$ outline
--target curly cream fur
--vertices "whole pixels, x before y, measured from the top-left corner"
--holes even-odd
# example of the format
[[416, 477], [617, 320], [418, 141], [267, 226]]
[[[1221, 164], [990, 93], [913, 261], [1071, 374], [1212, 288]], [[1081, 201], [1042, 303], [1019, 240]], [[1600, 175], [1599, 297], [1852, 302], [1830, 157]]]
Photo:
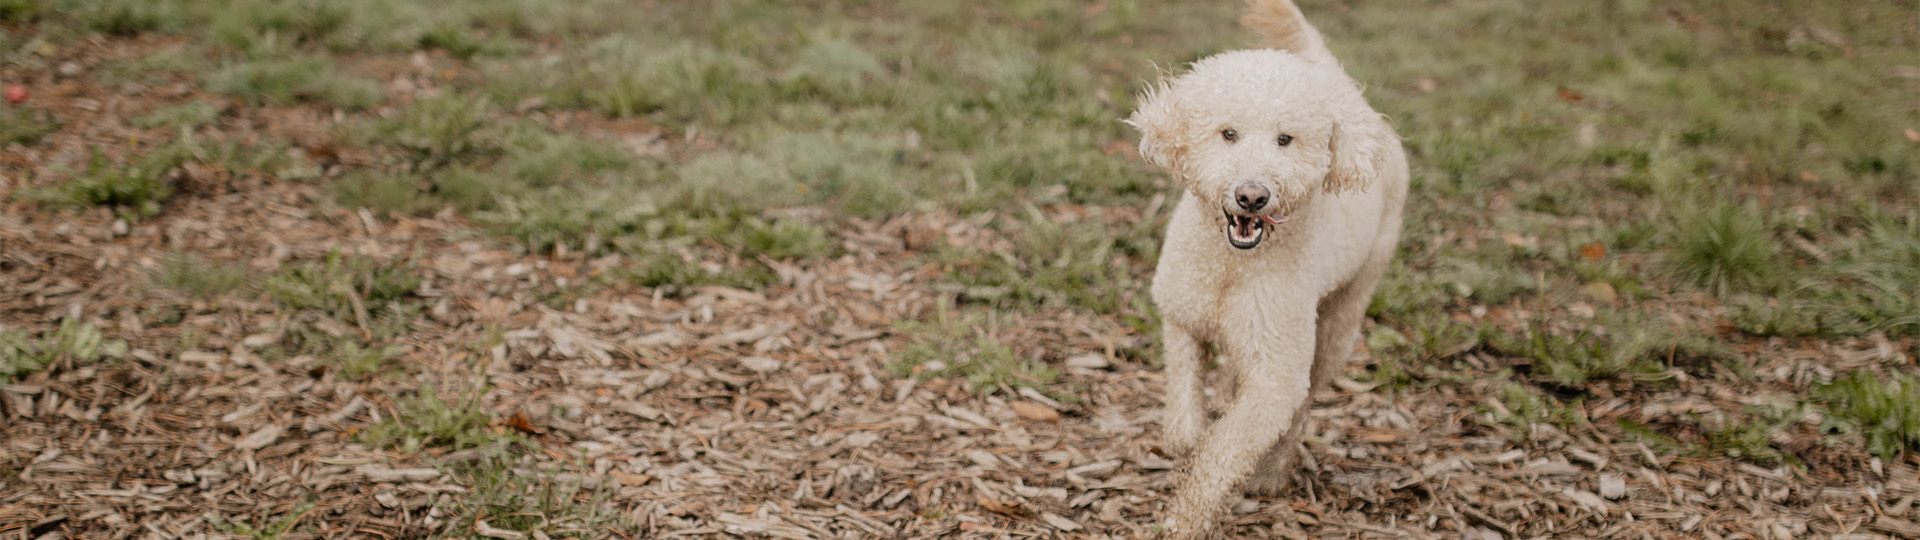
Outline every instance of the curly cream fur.
[[[1236, 487], [1273, 494], [1285, 487], [1310, 395], [1341, 370], [1355, 340], [1368, 303], [1395, 250], [1408, 183], [1406, 156], [1392, 127], [1366, 103], [1357, 84], [1339, 66], [1318, 33], [1289, 0], [1253, 0], [1244, 22], [1264, 34], [1275, 49], [1231, 51], [1197, 61], [1187, 73], [1149, 89], [1128, 121], [1141, 132], [1140, 152], [1150, 163], [1165, 169], [1185, 191], [1172, 216], [1151, 292], [1163, 319], [1167, 393], [1164, 436], [1170, 447], [1193, 454], [1170, 507], [1167, 530], [1174, 538], [1206, 538]], [[1274, 226], [1256, 248], [1235, 250], [1222, 236], [1235, 186], [1254, 182], [1271, 190], [1274, 209], [1290, 220]], [[1200, 381], [1201, 355], [1208, 342], [1217, 346], [1238, 389], [1225, 414], [1209, 427]], [[1222, 137], [1225, 129], [1235, 130], [1237, 142]], [[1281, 134], [1291, 136], [1291, 145], [1276, 144]]]

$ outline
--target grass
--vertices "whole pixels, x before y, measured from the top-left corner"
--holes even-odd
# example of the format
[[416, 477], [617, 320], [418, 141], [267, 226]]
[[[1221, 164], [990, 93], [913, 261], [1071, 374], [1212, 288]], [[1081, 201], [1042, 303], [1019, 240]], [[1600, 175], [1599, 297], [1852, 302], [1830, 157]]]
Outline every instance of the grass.
[[1057, 371], [1041, 362], [1020, 357], [1016, 351], [996, 335], [1000, 327], [997, 315], [992, 312], [953, 313], [953, 308], [943, 302], [938, 305], [931, 320], [900, 323], [899, 331], [915, 337], [913, 343], [897, 355], [887, 368], [896, 376], [922, 378], [959, 377], [966, 381], [974, 393], [982, 395], [1025, 388], [1048, 392], [1058, 376]]
[[178, 129], [183, 128], [191, 129], [213, 124], [221, 114], [221, 109], [208, 101], [196, 100], [185, 103], [160, 107], [144, 115], [135, 118], [132, 123], [137, 127], [149, 129], [158, 128]]
[[384, 100], [385, 93], [378, 83], [341, 72], [331, 60], [322, 57], [305, 56], [281, 59], [247, 60], [229, 64], [208, 75], [203, 82], [209, 90], [239, 98], [254, 106], [290, 106], [310, 103], [350, 110], [364, 109]]
[[294, 507], [289, 511], [277, 517], [261, 516], [259, 520], [252, 522], [229, 521], [209, 516], [208, 521], [213, 528], [230, 535], [241, 536], [257, 540], [285, 540], [299, 524], [316, 506], [311, 503], [304, 503]]
[[678, 297], [700, 286], [721, 286], [748, 289], [760, 289], [776, 279], [770, 270], [756, 263], [749, 263], [739, 268], [723, 267], [711, 269], [699, 262], [678, 254], [670, 253], [661, 253], [642, 261], [637, 269], [627, 275], [628, 281], [640, 287], [652, 288], [670, 297]]
[[1722, 295], [1737, 291], [1766, 291], [1778, 281], [1781, 272], [1778, 259], [1781, 249], [1761, 209], [1754, 205], [1717, 204], [1677, 219], [1672, 229], [1671, 251], [1665, 266], [1678, 279]]
[[8, 105], [0, 105], [0, 147], [9, 144], [32, 145], [37, 143], [45, 136], [59, 129], [60, 123], [50, 115], [34, 111], [30, 109]]
[[1554, 397], [1543, 394], [1523, 384], [1508, 383], [1502, 386], [1501, 407], [1492, 411], [1496, 420], [1516, 428], [1514, 435], [1515, 440], [1524, 440], [1532, 434], [1534, 424], [1547, 423], [1564, 429], [1587, 424], [1587, 419], [1579, 402], [1564, 402]]
[[392, 117], [381, 120], [372, 125], [372, 142], [403, 150], [418, 169], [429, 169], [494, 150], [493, 141], [482, 132], [490, 125], [491, 104], [483, 98], [454, 94], [447, 94], [414, 102]]
[[960, 284], [969, 288], [963, 294], [979, 300], [995, 301], [1011, 307], [1065, 306], [1084, 308], [1098, 313], [1117, 313], [1131, 306], [1134, 296], [1144, 292], [1144, 284], [1136, 280], [1133, 265], [1152, 255], [1157, 246], [1128, 242], [1122, 237], [1115, 236], [1111, 228], [1097, 222], [1056, 223], [1031, 206], [1023, 227], [1013, 233], [1013, 250], [998, 253], [975, 249], [948, 247], [935, 261]]
[[1825, 427], [1845, 433], [1856, 433], [1864, 437], [1869, 451], [1885, 460], [1893, 461], [1920, 445], [1920, 377], [1910, 374], [1896, 374], [1889, 377], [1879, 377], [1861, 370], [1814, 389], [1813, 396], [1828, 407], [1829, 417]]
[[1731, 360], [1732, 355], [1712, 340], [1678, 330], [1636, 314], [1607, 313], [1601, 316], [1595, 326], [1558, 333], [1547, 328], [1543, 321], [1536, 321], [1518, 336], [1495, 332], [1485, 342], [1494, 352], [1531, 359], [1530, 374], [1561, 388], [1579, 388], [1594, 381], [1623, 378], [1645, 382], [1664, 379], [1664, 373], [1671, 367], [1701, 367], [1708, 363]]
[[456, 396], [453, 401], [443, 400], [431, 385], [423, 384], [415, 394], [394, 398], [392, 414], [385, 420], [366, 429], [361, 435], [363, 443], [384, 448], [392, 448], [407, 454], [415, 454], [427, 448], [444, 448], [452, 450], [499, 447], [523, 440], [514, 433], [490, 427], [493, 415], [475, 405], [479, 392], [471, 396]]
[[409, 262], [380, 262], [368, 257], [345, 254], [335, 251], [322, 260], [289, 267], [265, 279], [261, 288], [281, 310], [283, 339], [261, 353], [271, 359], [310, 354], [323, 363], [340, 369], [348, 378], [362, 378], [380, 371], [402, 351], [393, 342], [406, 333], [422, 308], [414, 293], [422, 283]]
[[128, 345], [125, 341], [107, 339], [96, 326], [64, 318], [57, 328], [36, 338], [22, 331], [0, 331], [0, 383], [8, 383], [62, 362], [89, 363], [105, 358], [120, 358], [128, 352]]
[[179, 191], [172, 173], [184, 164], [191, 162], [206, 166], [212, 173], [224, 173], [230, 177], [254, 176], [275, 179], [295, 179], [318, 175], [305, 160], [287, 155], [284, 146], [274, 143], [251, 145], [230, 141], [202, 139], [183, 131], [176, 140], [150, 148], [142, 155], [122, 161], [115, 161], [97, 152], [93, 154], [86, 169], [58, 185], [29, 191], [27, 195], [42, 202], [71, 207], [105, 206], [114, 208], [124, 219], [134, 220], [155, 216], [164, 209], [163, 204]]
[[187, 160], [187, 156], [177, 152], [156, 151], [129, 162], [115, 163], [102, 154], [94, 153], [85, 170], [59, 185], [29, 193], [35, 198], [44, 202], [73, 207], [102, 206], [112, 207], [123, 217], [131, 220], [158, 215], [162, 209], [162, 203], [176, 192], [174, 182], [167, 175]]
[[489, 528], [531, 535], [562, 538], [591, 538], [605, 530], [622, 530], [632, 528], [626, 517], [613, 510], [611, 502], [613, 489], [586, 489], [584, 480], [567, 481], [555, 479], [553, 473], [515, 468], [509, 459], [498, 455], [487, 455], [476, 464], [455, 469], [455, 474], [471, 491], [457, 501], [453, 518], [448, 521], [444, 534], [460, 538], [482, 538], [478, 525], [483, 520]]
[[196, 299], [210, 299], [241, 288], [249, 283], [248, 271], [243, 264], [213, 262], [191, 254], [175, 253], [162, 259], [159, 266], [149, 278], [153, 285], [183, 292]]

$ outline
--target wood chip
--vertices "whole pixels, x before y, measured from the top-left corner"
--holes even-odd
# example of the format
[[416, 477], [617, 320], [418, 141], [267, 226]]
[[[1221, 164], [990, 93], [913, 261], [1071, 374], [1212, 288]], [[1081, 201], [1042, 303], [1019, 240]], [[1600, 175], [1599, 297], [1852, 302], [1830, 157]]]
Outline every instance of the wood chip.
[[284, 433], [286, 426], [278, 425], [271, 425], [260, 429], [234, 442], [234, 449], [245, 451], [257, 450], [273, 443]]
[[1041, 404], [1023, 400], [1010, 402], [1009, 406], [1018, 416], [1029, 420], [1045, 422], [1057, 422], [1060, 418], [1060, 414], [1053, 409]]

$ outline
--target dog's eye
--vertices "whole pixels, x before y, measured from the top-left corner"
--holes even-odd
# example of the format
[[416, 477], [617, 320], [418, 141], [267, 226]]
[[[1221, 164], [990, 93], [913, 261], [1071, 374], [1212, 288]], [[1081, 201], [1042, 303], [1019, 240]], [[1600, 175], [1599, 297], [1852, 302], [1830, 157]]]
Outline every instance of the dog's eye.
[[1277, 141], [1278, 145], [1284, 147], [1289, 145], [1293, 141], [1293, 137], [1287, 134], [1282, 134], [1278, 136]]
[[1236, 130], [1229, 128], [1224, 130], [1220, 133], [1227, 142], [1236, 142], [1238, 138], [1238, 135]]

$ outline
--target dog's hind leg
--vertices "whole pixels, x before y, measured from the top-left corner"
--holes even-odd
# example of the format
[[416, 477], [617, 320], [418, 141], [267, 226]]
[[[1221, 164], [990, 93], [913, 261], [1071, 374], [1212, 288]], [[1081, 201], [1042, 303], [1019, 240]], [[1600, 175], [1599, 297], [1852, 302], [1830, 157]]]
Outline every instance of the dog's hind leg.
[[1203, 399], [1203, 390], [1200, 372], [1202, 368], [1201, 345], [1192, 334], [1172, 324], [1165, 324], [1162, 331], [1165, 370], [1166, 400], [1162, 417], [1163, 439], [1168, 448], [1175, 453], [1186, 453], [1198, 444], [1207, 426], [1207, 414]]
[[[1377, 271], [1368, 271], [1324, 299], [1321, 305], [1319, 323], [1317, 327], [1314, 361], [1311, 376], [1312, 393], [1322, 392], [1345, 367], [1381, 273]], [[1277, 496], [1282, 494], [1297, 471], [1294, 465], [1300, 446], [1311, 401], [1311, 396], [1294, 416], [1290, 427], [1278, 443], [1270, 449], [1246, 484], [1245, 491], [1250, 494], [1264, 496]]]

